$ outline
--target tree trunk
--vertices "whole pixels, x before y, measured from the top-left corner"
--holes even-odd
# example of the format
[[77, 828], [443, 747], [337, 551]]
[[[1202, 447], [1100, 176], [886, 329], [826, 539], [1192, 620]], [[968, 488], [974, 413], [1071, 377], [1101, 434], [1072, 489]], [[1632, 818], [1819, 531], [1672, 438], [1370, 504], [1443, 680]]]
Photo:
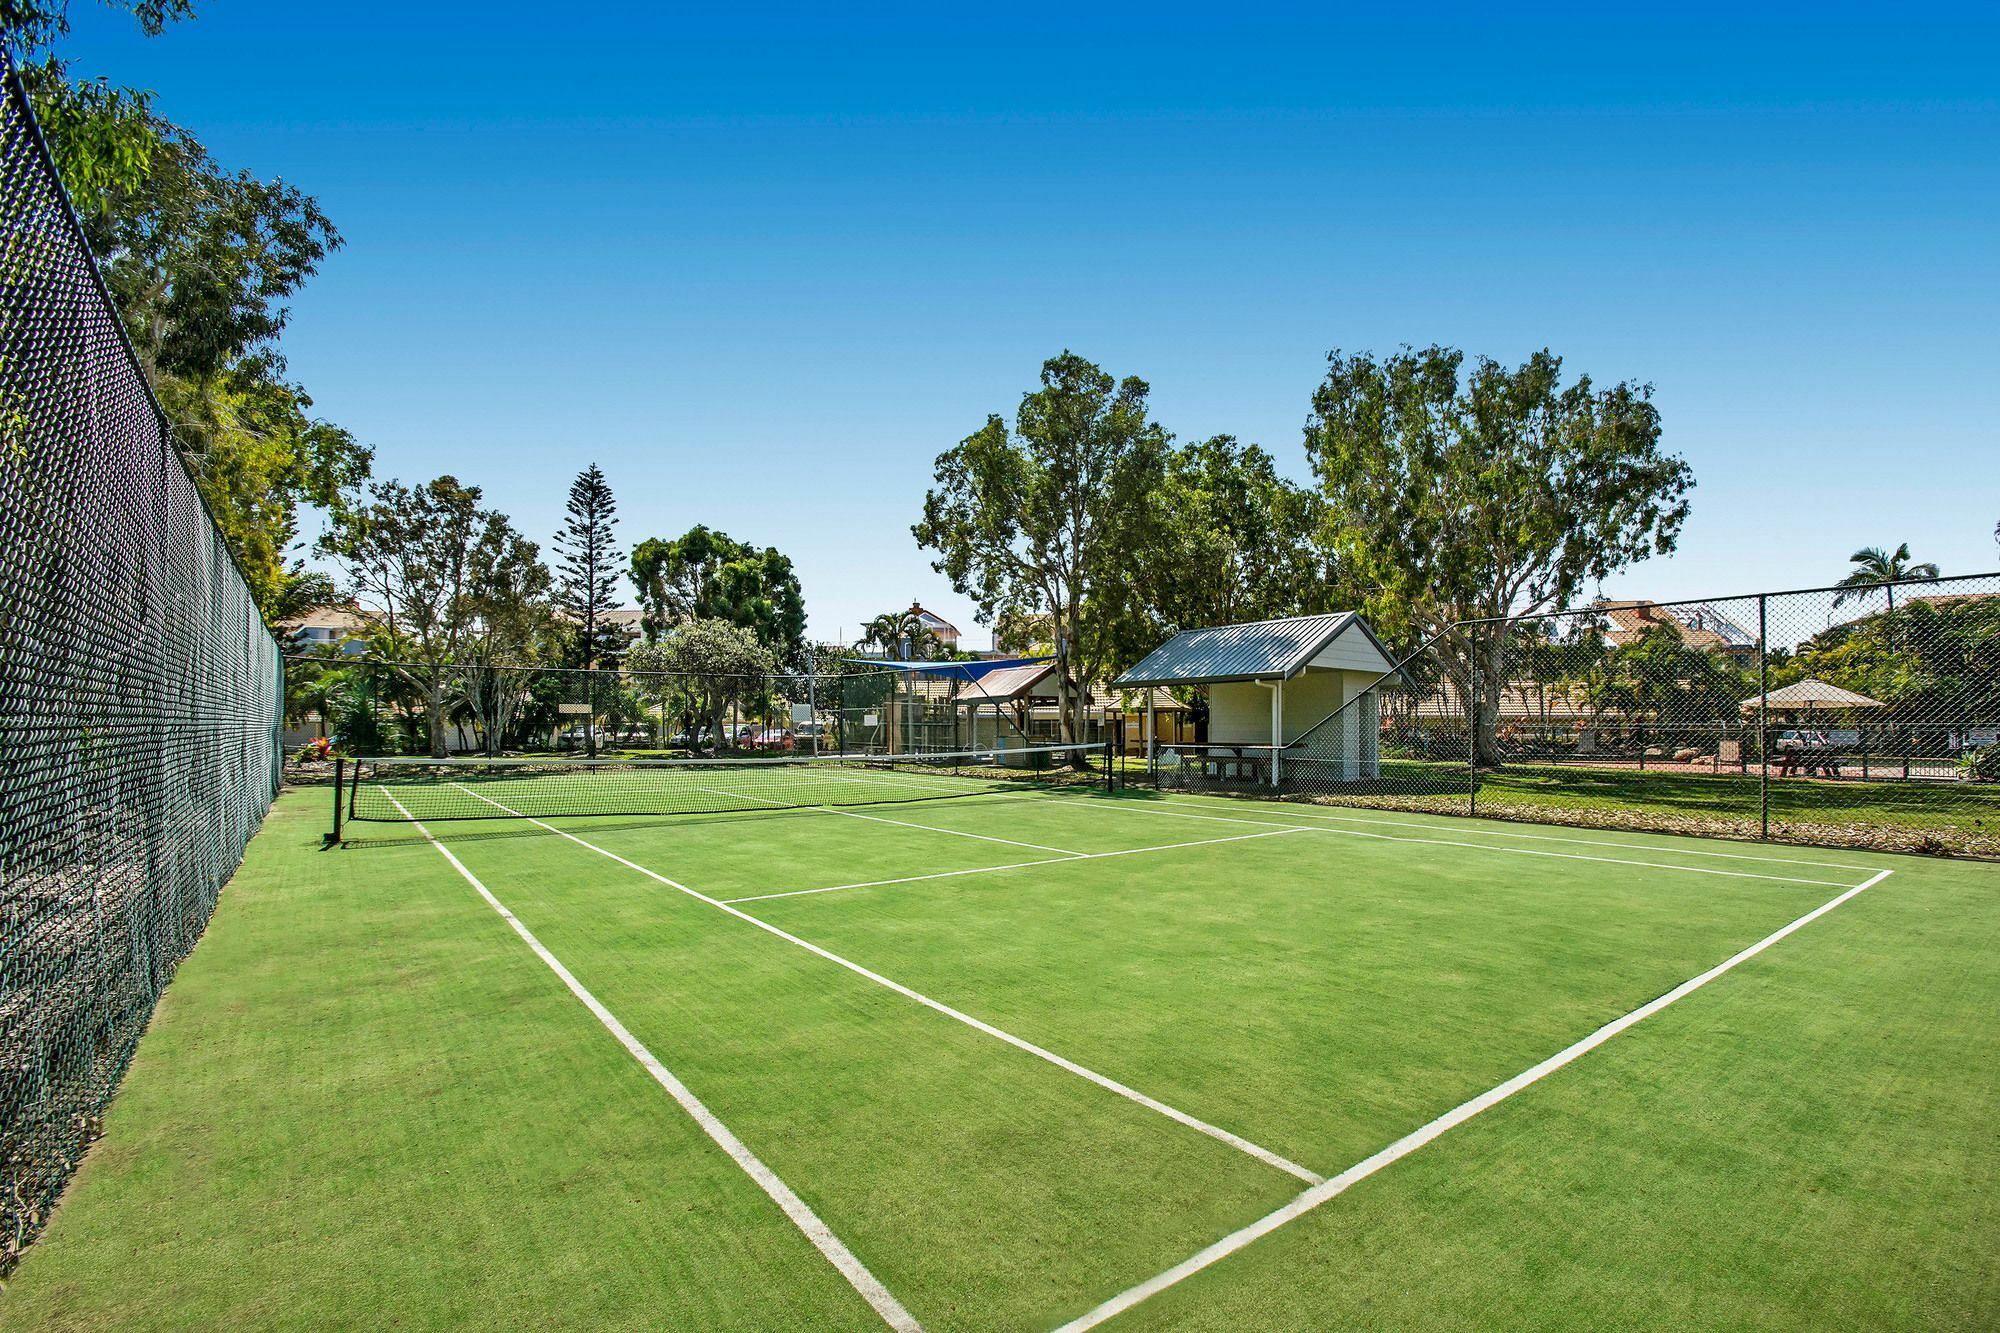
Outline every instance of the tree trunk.
[[1499, 712], [1501, 707], [1506, 670], [1506, 641], [1504, 632], [1496, 632], [1490, 642], [1474, 645], [1472, 659], [1476, 664], [1476, 688], [1473, 692], [1475, 715], [1472, 740], [1474, 764], [1480, 769], [1497, 769], [1503, 765], [1497, 737]]
[[442, 681], [433, 681], [426, 691], [426, 710], [432, 758], [447, 758], [449, 753], [445, 726], [445, 710], [444, 687]]

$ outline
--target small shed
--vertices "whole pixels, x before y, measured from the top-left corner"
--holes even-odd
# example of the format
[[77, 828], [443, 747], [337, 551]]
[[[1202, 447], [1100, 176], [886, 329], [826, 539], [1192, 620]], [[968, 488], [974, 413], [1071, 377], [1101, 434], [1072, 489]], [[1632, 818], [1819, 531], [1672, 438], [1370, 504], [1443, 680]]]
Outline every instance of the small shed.
[[[1356, 781], [1379, 777], [1379, 683], [1396, 670], [1395, 659], [1357, 612], [1340, 612], [1213, 627], [1178, 633], [1113, 682], [1115, 689], [1199, 686], [1209, 696], [1208, 746], [1268, 757], [1238, 765], [1234, 771], [1282, 787], [1285, 765], [1311, 764], [1321, 780]], [[1153, 727], [1148, 722], [1146, 752], [1150, 763], [1156, 752]], [[1304, 740], [1310, 742], [1289, 756], [1285, 747]]]

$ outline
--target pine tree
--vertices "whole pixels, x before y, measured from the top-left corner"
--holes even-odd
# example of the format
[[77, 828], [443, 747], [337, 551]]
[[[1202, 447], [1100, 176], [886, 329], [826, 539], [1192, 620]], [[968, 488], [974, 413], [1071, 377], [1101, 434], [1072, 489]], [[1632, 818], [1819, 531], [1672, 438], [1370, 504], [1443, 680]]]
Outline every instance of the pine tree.
[[[554, 541], [560, 556], [557, 571], [557, 601], [579, 627], [578, 662], [587, 672], [596, 668], [603, 657], [622, 648], [622, 637], [604, 621], [605, 613], [620, 608], [615, 596], [622, 565], [616, 550], [613, 530], [616, 524], [614, 496], [602, 472], [594, 462], [575, 477], [569, 492], [566, 518]], [[594, 719], [586, 718], [585, 735], [589, 753], [595, 755]]]

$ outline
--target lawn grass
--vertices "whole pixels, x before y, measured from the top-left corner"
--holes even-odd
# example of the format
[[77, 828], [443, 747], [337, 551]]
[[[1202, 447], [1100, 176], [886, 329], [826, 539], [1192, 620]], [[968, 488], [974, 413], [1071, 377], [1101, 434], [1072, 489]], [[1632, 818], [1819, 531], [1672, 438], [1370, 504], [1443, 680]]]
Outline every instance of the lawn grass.
[[[557, 822], [593, 844], [720, 899], [929, 874], [938, 878], [741, 903], [740, 910], [1325, 1175], [1344, 1167], [1889, 866], [1888, 880], [1605, 1047], [1118, 1321], [1203, 1328], [1635, 1325], [1974, 1327], [1993, 1323], [2000, 1177], [1991, 1109], [2000, 1099], [2000, 870], [1990, 866], [1227, 800], [1076, 792], [821, 811]], [[860, 1298], [430, 846], [408, 838], [320, 853], [324, 792], [283, 797], [154, 1021], [100, 1142], [0, 1307], [21, 1328], [413, 1326], [880, 1327]], [[436, 829], [468, 867], [932, 1329], [1050, 1328], [1282, 1204], [1305, 1182], [574, 843], [505, 819]]]

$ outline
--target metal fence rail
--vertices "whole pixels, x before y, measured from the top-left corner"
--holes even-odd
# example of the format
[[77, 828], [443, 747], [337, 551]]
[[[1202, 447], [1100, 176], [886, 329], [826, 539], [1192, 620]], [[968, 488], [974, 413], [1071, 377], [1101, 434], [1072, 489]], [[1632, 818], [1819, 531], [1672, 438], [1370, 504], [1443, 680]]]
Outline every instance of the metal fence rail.
[[119, 324], [11, 67], [0, 103], [0, 1274], [11, 1268], [75, 1167], [173, 969], [193, 946], [274, 793], [279, 772], [280, 656], [180, 457]]
[[1356, 687], [1337, 712], [1283, 743], [1272, 761], [1231, 764], [1217, 754], [1218, 741], [1270, 739], [1204, 736], [1202, 745], [1164, 749], [1144, 771], [1160, 785], [1293, 796], [1327, 802], [1586, 825], [2000, 857], [2000, 573], [1668, 603], [1605, 600], [1564, 613], [1453, 624], [1407, 654], [1394, 672]]

